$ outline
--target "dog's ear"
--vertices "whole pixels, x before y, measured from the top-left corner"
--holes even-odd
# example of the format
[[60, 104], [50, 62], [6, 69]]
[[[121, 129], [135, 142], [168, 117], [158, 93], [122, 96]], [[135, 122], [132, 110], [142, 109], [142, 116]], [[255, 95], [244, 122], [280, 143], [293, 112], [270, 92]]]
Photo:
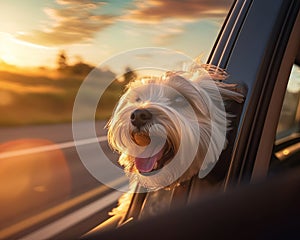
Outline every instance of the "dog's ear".
[[216, 86], [217, 86], [219, 91], [221, 95], [224, 100], [233, 100], [239, 103], [242, 103], [244, 100], [244, 95], [242, 91], [237, 84], [232, 84], [221, 82], [215, 82]]
[[198, 81], [198, 86], [206, 91], [210, 97], [212, 99], [216, 101], [220, 101], [220, 94], [223, 100], [233, 100], [241, 104], [244, 100], [244, 95], [241, 90], [237, 84], [231, 84], [218, 81], [208, 80]]
[[175, 73], [178, 74], [194, 82], [197, 82], [208, 79], [218, 81], [223, 81], [229, 76], [227, 72], [223, 69], [214, 65], [210, 64], [205, 64], [197, 62], [192, 62], [194, 63], [184, 65], [183, 70], [182, 72], [179, 71]]
[[223, 69], [217, 66], [210, 64], [201, 64], [200, 67], [204, 69], [209, 75], [213, 80], [219, 81], [223, 81], [228, 78], [229, 74]]
[[[206, 80], [210, 81], [205, 81], [205, 79], [204, 79], [200, 77], [200, 81], [199, 82], [202, 87], [208, 92], [211, 93], [216, 90], [216, 87], [224, 100], [233, 100], [240, 103], [244, 101], [244, 96], [243, 92], [239, 87], [237, 84], [233, 84], [222, 82], [227, 79], [229, 75], [225, 70], [217, 66], [210, 64], [202, 64], [201, 63], [200, 68], [202, 68], [202, 71], [206, 72]], [[211, 86], [214, 85], [216, 86]], [[209, 94], [212, 95], [214, 94]]]

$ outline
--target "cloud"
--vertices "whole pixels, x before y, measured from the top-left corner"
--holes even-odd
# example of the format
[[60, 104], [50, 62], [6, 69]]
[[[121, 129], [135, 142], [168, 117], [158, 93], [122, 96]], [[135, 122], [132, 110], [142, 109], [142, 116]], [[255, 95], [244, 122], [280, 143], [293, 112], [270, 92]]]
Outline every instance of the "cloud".
[[232, 0], [185, 0], [181, 1], [177, 0], [150, 0], [142, 1], [138, 0], [134, 3], [136, 3], [137, 8], [128, 11], [127, 15], [123, 17], [123, 21], [129, 21], [139, 23], [152, 23], [156, 24], [166, 19], [170, 19], [174, 18], [182, 20], [187, 22], [202, 18], [215, 18], [224, 17], [228, 11], [229, 8], [232, 3]]
[[59, 7], [55, 8], [48, 8], [44, 9], [45, 13], [49, 16], [52, 21], [44, 26], [42, 30], [38, 29], [30, 32], [17, 35], [18, 39], [36, 44], [50, 46], [64, 45], [69, 44], [90, 42], [98, 32], [114, 23], [115, 17], [111, 15], [99, 14], [95, 13], [101, 6], [105, 4], [104, 2], [94, 2], [91, 0], [55, 0]]
[[[127, 13], [120, 20], [143, 27], [140, 32], [148, 32], [152, 33], [154, 43], [161, 45], [168, 44], [178, 36], [182, 35], [185, 31], [186, 26], [191, 23], [205, 19], [209, 19], [220, 24], [220, 20], [224, 18], [228, 12], [233, 0], [143, 0], [135, 0], [133, 3], [134, 8], [128, 9]], [[145, 25], [150, 25], [149, 27], [145, 27]]]
[[[154, 41], [157, 45], [169, 41], [178, 35], [184, 33], [186, 24], [205, 18], [216, 18], [224, 17], [227, 12], [230, 5], [233, 0], [146, 0], [134, 0], [130, 5], [131, 9], [122, 9], [123, 16], [115, 16], [101, 13], [102, 7], [108, 2], [92, 0], [56, 0], [57, 7], [43, 9], [49, 18], [48, 22], [44, 23], [42, 27], [26, 33], [20, 33], [15, 37], [20, 40], [43, 46], [55, 46], [79, 43], [88, 43], [92, 42], [96, 34], [115, 23], [120, 21], [142, 27], [141, 32], [153, 31]], [[145, 24], [151, 24], [151, 28], [145, 28]], [[116, 9], [116, 3], [113, 9]], [[123, 6], [129, 6], [128, 4]]]

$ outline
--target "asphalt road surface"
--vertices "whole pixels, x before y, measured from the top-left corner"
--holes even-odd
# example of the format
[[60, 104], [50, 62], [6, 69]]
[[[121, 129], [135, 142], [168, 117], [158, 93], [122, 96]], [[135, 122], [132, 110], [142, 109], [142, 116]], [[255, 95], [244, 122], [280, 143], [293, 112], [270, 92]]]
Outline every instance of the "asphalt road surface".
[[[0, 219], [0, 236], [1, 230], [22, 220], [56, 206], [80, 197], [86, 200], [88, 194], [93, 197], [93, 194], [99, 198], [99, 193], [104, 192], [105, 185], [93, 176], [85, 166], [79, 156], [74, 143], [71, 124], [67, 123], [63, 124], [14, 127], [10, 127], [0, 128], [0, 194], [2, 198], [0, 202], [2, 213]], [[103, 168], [100, 160], [94, 148], [100, 144], [103, 151], [109, 160], [115, 163], [119, 155], [112, 152], [107, 143], [106, 137], [105, 122], [96, 122], [96, 126], [97, 138], [83, 134], [83, 137], [76, 144], [87, 152], [89, 157], [95, 166], [94, 171], [98, 169], [102, 174], [106, 175], [106, 179], [113, 181], [121, 177], [119, 176], [114, 176], [112, 172]], [[80, 126], [84, 134], [88, 122], [82, 122]]]
[[[17, 142], [16, 140], [20, 141], [43, 140], [48, 140], [47, 146], [52, 143], [62, 151], [67, 162], [72, 176], [72, 196], [79, 194], [97, 186], [100, 184], [98, 180], [94, 178], [84, 166], [78, 155], [73, 141], [72, 124], [68, 123], [63, 124], [28, 126], [4, 128], [0, 128], [0, 144]], [[82, 146], [86, 148], [92, 148], [94, 144], [100, 144], [103, 150], [110, 160], [116, 161], [118, 155], [112, 152], [107, 143], [106, 138], [105, 122], [96, 122], [96, 133], [99, 138], [98, 141], [87, 135], [84, 136]], [[25, 148], [20, 147], [16, 150], [24, 150], [35, 151], [39, 146], [32, 146]], [[79, 124], [84, 133], [87, 123], [88, 122], [83, 122]], [[41, 152], [51, 153], [51, 146], [50, 149], [41, 149]], [[0, 153], [0, 159], [4, 157], [5, 151]], [[18, 153], [17, 151], [16, 157], [22, 157], [23, 153]], [[90, 156], [96, 160], [98, 156]], [[15, 152], [15, 148], [14, 151], [7, 150], [9, 152]], [[91, 155], [92, 151], [90, 151]]]
[[[0, 143], [13, 140], [24, 138], [32, 138], [47, 139], [57, 143], [67, 142], [73, 140], [72, 128], [72, 123], [63, 123], [61, 124], [39, 125], [30, 126], [10, 127], [0, 127]], [[106, 136], [106, 131], [105, 126], [106, 122], [104, 121], [97, 121], [95, 125], [96, 132], [98, 136]], [[83, 132], [89, 123], [89, 122], [82, 122], [80, 124]], [[86, 138], [92, 137], [87, 135]]]

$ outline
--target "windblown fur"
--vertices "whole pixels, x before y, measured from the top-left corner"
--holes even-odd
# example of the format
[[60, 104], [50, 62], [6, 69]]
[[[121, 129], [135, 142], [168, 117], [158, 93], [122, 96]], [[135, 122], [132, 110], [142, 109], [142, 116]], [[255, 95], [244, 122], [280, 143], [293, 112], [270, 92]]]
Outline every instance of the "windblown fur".
[[[168, 72], [160, 77], [149, 77], [136, 80], [129, 84], [126, 92], [120, 99], [108, 124], [108, 139], [110, 146], [120, 154], [119, 162], [129, 176], [129, 180], [139, 184], [150, 190], [155, 190], [166, 186], [171, 187], [189, 179], [195, 175], [201, 170], [211, 169], [217, 161], [220, 153], [226, 146], [226, 132], [230, 124], [230, 115], [225, 112], [223, 100], [233, 100], [239, 102], [243, 102], [243, 95], [238, 92], [236, 84], [228, 84], [223, 82], [227, 76], [226, 71], [211, 65], [201, 65], [193, 64], [180, 71]], [[137, 163], [147, 165], [132, 154], [140, 149], [134, 137], [136, 132], [140, 132], [156, 137], [166, 138], [159, 155], [155, 163], [152, 157], [153, 165], [138, 169]], [[147, 110], [151, 116], [142, 126], [135, 126], [132, 122], [132, 113], [138, 109]], [[167, 158], [160, 155], [168, 155]]]

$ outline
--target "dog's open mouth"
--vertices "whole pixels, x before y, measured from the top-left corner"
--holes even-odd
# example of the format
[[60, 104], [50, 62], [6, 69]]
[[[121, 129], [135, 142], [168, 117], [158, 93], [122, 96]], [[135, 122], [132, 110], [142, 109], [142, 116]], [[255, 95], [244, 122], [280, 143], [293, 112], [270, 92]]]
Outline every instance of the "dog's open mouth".
[[[141, 157], [134, 157], [135, 163], [135, 165], [138, 171], [142, 174], [146, 174], [160, 169], [169, 162], [174, 155], [174, 151], [173, 148], [169, 142], [170, 141], [166, 141], [163, 146], [161, 145], [155, 145], [154, 143], [154, 146], [149, 145], [151, 141], [150, 137], [149, 137], [148, 133], [142, 132], [134, 132], [131, 134], [133, 140], [137, 145], [142, 146], [148, 146], [143, 154], [145, 156]], [[162, 141], [157, 141], [160, 142]]]

